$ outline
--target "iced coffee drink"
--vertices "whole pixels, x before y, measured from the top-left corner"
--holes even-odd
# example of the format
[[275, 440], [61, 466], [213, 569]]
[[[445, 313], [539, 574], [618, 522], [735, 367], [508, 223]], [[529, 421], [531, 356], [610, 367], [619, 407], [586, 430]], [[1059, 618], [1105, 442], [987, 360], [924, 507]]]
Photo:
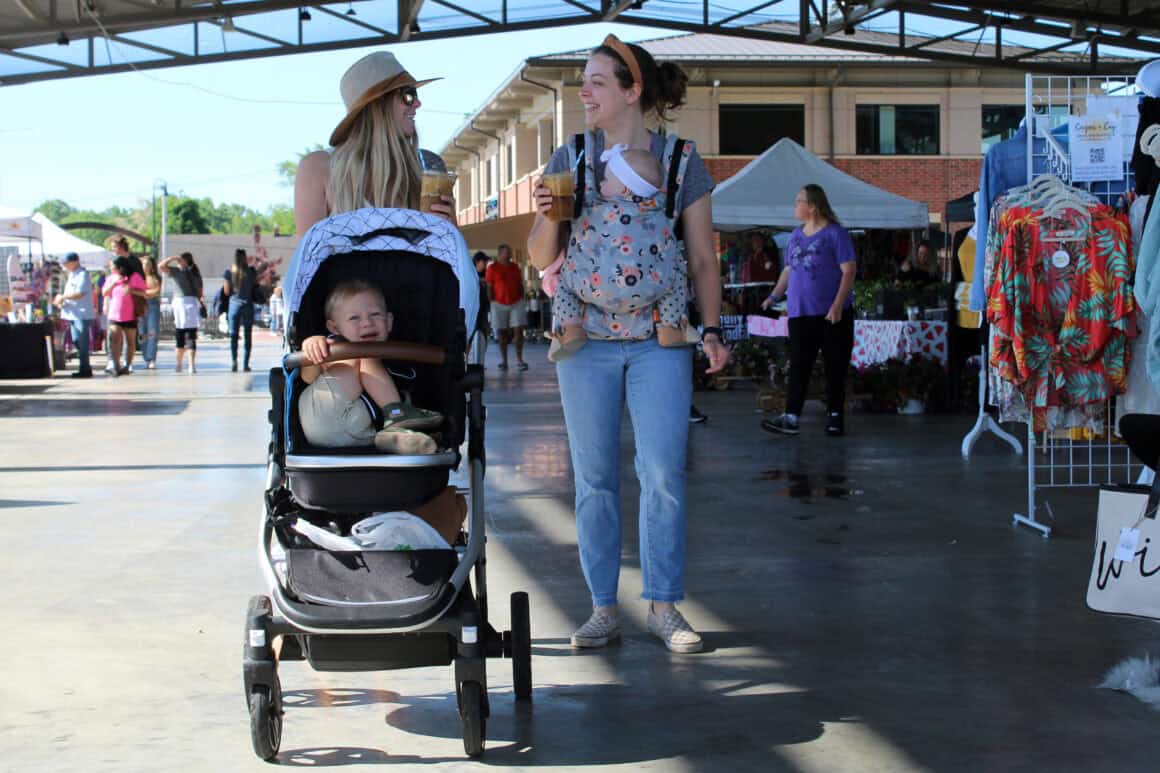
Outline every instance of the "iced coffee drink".
[[431, 212], [432, 204], [443, 204], [443, 197], [452, 197], [455, 182], [457, 178], [456, 173], [437, 171], [424, 171], [422, 175], [422, 183], [419, 208], [422, 212]]
[[552, 205], [546, 216], [549, 220], [558, 221], [568, 221], [572, 219], [574, 208], [574, 199], [573, 178], [571, 172], [563, 172], [543, 175], [543, 183], [552, 193]]

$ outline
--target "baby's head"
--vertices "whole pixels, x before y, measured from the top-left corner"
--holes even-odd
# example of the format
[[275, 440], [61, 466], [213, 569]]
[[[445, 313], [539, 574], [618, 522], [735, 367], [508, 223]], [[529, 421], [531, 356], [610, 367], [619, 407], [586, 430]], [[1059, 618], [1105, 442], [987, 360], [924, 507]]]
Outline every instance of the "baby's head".
[[616, 146], [606, 153], [606, 166], [604, 179], [600, 187], [600, 194], [606, 198], [637, 196], [643, 198], [651, 198], [656, 195], [662, 185], [664, 171], [660, 163], [651, 152], [641, 149], [628, 149]]
[[383, 295], [377, 287], [362, 280], [348, 280], [337, 285], [328, 296], [325, 305], [326, 326], [331, 333], [339, 335], [350, 342], [369, 341], [386, 341], [394, 321], [387, 309]]

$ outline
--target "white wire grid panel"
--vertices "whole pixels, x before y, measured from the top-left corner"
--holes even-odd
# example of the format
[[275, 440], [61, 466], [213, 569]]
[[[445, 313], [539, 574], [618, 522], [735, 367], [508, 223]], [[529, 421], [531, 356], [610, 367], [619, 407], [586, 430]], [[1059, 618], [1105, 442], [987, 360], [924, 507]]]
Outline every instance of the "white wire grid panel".
[[[1135, 97], [1138, 93], [1132, 76], [1094, 77], [1040, 76], [1028, 74], [1026, 78], [1026, 119], [1028, 127], [1028, 181], [1040, 174], [1055, 174], [1064, 182], [1083, 188], [1113, 207], [1124, 193], [1134, 190], [1130, 149], [1126, 149], [1119, 178], [1072, 184], [1072, 161], [1065, 128], [1070, 117], [1087, 115], [1090, 97]], [[1104, 405], [1103, 427], [1098, 430], [1052, 430], [1036, 433], [1032, 424], [1027, 424], [1027, 466], [1028, 488], [1027, 514], [1014, 514], [1014, 522], [1036, 529], [1047, 538], [1051, 529], [1037, 519], [1037, 489], [1093, 486], [1134, 482], [1144, 468], [1134, 461], [1129, 450], [1116, 433], [1117, 415], [1113, 398]], [[1042, 504], [1050, 515], [1051, 509], [1045, 499]]]

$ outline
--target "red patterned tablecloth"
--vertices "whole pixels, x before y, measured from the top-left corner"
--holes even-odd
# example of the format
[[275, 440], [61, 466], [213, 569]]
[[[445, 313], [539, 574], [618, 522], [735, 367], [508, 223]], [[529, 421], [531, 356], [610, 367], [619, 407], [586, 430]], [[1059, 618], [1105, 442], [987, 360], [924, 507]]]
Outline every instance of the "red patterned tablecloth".
[[880, 363], [892, 358], [907, 360], [917, 354], [936, 358], [944, 366], [947, 360], [947, 323], [935, 321], [898, 321], [856, 320], [855, 325], [855, 339], [851, 362], [857, 367]]
[[[851, 361], [857, 368], [884, 362], [892, 358], [907, 359], [917, 354], [934, 357], [945, 366], [947, 359], [947, 323], [938, 321], [909, 321], [855, 320], [855, 340]], [[788, 326], [786, 317], [773, 319], [751, 315], [747, 321], [750, 335], [768, 337], [788, 337]]]

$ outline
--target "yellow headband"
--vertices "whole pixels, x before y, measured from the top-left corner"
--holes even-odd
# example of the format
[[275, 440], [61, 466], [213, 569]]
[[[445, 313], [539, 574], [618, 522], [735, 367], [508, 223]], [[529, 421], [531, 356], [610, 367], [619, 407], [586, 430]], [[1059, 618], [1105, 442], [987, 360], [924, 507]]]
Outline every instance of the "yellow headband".
[[621, 58], [629, 69], [633, 79], [633, 83], [639, 85], [643, 88], [643, 81], [640, 68], [637, 60], [631, 49], [614, 35], [610, 34], [603, 41], [602, 46], [609, 48], [616, 52]]

